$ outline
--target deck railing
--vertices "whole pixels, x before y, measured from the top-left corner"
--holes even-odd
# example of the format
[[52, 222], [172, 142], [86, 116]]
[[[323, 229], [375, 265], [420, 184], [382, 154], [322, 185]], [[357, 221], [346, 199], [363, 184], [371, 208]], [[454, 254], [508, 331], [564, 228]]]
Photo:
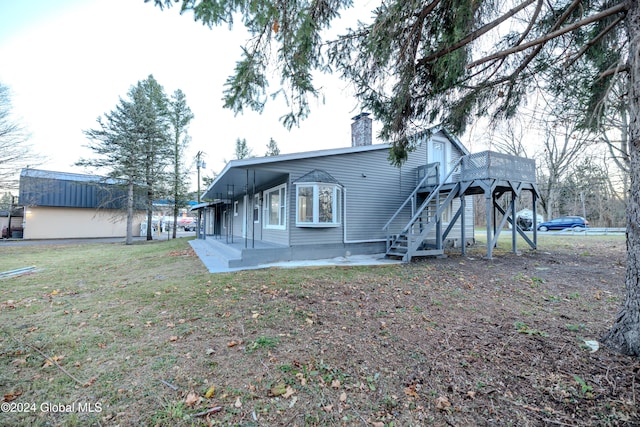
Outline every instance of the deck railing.
[[532, 183], [536, 183], [535, 164], [535, 160], [489, 151], [484, 151], [463, 156], [460, 174], [460, 181], [471, 181], [477, 179], [501, 179]]

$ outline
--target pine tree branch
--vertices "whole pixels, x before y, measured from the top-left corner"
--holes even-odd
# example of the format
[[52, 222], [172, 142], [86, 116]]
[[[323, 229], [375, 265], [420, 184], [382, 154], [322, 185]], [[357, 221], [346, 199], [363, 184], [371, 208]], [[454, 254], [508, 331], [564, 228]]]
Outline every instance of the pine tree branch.
[[495, 53], [475, 61], [467, 65], [467, 68], [471, 68], [492, 60], [502, 58], [527, 49], [531, 47], [538, 46], [581, 27], [597, 21], [606, 17], [622, 12], [626, 12], [629, 7], [626, 3], [621, 3], [604, 11], [584, 19], [559, 30], [550, 33], [545, 36], [521, 45]]
[[[406, 57], [405, 53], [409, 48], [408, 44], [412, 44], [410, 58], [415, 58], [417, 51], [422, 35], [422, 27], [427, 16], [434, 10], [441, 0], [434, 0], [429, 4], [424, 7], [416, 17], [416, 21], [414, 23], [411, 27], [410, 34], [413, 36], [409, 38], [409, 43], [406, 44], [400, 51], [399, 59], [403, 59]], [[410, 43], [413, 39], [414, 43]]]
[[512, 9], [503, 16], [471, 33], [458, 42], [427, 57], [419, 60], [417, 65], [418, 67], [423, 66], [432, 61], [448, 54], [465, 46], [483, 35], [499, 25], [537, 0], [527, 0], [526, 2]]
[[625, 63], [625, 64], [612, 67], [599, 74], [599, 78], [601, 79], [618, 73], [624, 71], [628, 72], [631, 69], [629, 65]]
[[533, 15], [529, 21], [529, 23], [527, 27], [522, 33], [519, 39], [516, 43], [516, 45], [522, 43], [531, 31], [531, 29], [535, 26], [538, 16], [539, 16], [542, 9], [543, 4], [543, 0], [539, 0]]
[[619, 17], [613, 22], [604, 29], [595, 37], [591, 40], [584, 44], [582, 48], [576, 53], [574, 57], [570, 59], [568, 63], [565, 66], [565, 68], [568, 68], [576, 62], [579, 58], [585, 54], [588, 49], [596, 43], [608, 33], [616, 27], [624, 18], [623, 16]]

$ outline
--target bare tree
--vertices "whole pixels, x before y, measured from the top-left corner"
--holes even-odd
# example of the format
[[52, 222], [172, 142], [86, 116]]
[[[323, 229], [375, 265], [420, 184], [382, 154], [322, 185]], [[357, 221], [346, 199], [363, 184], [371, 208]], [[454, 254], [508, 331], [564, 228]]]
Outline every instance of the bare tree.
[[19, 170], [30, 165], [34, 166], [42, 160], [32, 152], [32, 148], [28, 143], [29, 135], [17, 119], [13, 116], [10, 92], [9, 88], [0, 82], [0, 188], [7, 189], [16, 189], [18, 185]]
[[543, 139], [543, 150], [538, 157], [538, 174], [541, 204], [546, 216], [550, 218], [557, 214], [558, 204], [558, 192], [561, 181], [565, 178], [573, 163], [577, 161], [584, 152], [590, 141], [588, 132], [575, 127], [570, 120], [547, 124]]

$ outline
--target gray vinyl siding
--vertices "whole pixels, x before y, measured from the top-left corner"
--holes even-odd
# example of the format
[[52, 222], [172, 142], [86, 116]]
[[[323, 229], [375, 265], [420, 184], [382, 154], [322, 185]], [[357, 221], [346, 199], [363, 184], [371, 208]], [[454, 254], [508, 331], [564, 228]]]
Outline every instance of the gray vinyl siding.
[[[252, 201], [250, 196], [248, 214], [247, 237], [293, 247], [309, 245], [342, 245], [346, 243], [383, 241], [388, 235], [382, 228], [417, 185], [417, 168], [428, 163], [428, 144], [424, 141], [410, 153], [407, 161], [400, 167], [391, 165], [388, 158], [389, 154], [388, 146], [382, 146], [378, 149], [287, 160], [253, 166], [264, 171], [285, 172], [289, 174], [286, 183], [287, 216], [285, 230], [265, 228], [264, 217], [264, 191], [284, 183], [275, 181], [267, 187], [257, 188], [263, 202], [260, 212], [260, 223], [256, 224], [254, 230]], [[325, 171], [341, 184], [343, 196], [341, 221], [338, 226], [322, 227], [301, 227], [296, 225], [296, 181], [316, 168]], [[234, 234], [241, 236], [244, 204], [241, 196], [239, 201], [239, 215], [234, 218]], [[467, 200], [467, 236], [473, 237], [473, 210], [471, 196]], [[451, 160], [456, 161], [462, 154], [445, 136], [438, 134], [433, 136], [446, 143], [451, 154]], [[401, 229], [410, 218], [410, 209], [404, 209], [397, 223]], [[459, 225], [457, 230], [452, 230], [449, 237], [460, 236]]]
[[[370, 241], [383, 239], [382, 227], [403, 199], [400, 179], [401, 170], [389, 164], [387, 149], [378, 150], [298, 160], [290, 162], [284, 165], [290, 174], [290, 178], [287, 196], [289, 204], [288, 227], [290, 234], [290, 246], [313, 244], [317, 245], [343, 243], [346, 229], [346, 241]], [[327, 172], [340, 183], [343, 189], [343, 212], [340, 226], [312, 228], [296, 226], [296, 188], [294, 181], [315, 169], [320, 169]]]

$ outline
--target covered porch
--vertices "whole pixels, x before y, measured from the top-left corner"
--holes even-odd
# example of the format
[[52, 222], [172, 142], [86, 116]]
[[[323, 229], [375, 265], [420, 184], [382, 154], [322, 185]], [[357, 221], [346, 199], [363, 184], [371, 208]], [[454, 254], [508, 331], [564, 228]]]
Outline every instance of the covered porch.
[[[231, 243], [227, 243], [222, 239], [208, 238], [210, 239], [195, 239], [190, 241], [191, 246], [210, 273], [225, 273], [244, 270], [274, 267], [332, 266], [375, 266], [396, 264], [401, 262], [385, 258], [383, 253], [316, 259], [305, 259], [296, 255], [291, 248], [266, 242], [255, 242], [255, 248], [247, 248], [250, 244], [249, 239], [237, 238]], [[287, 261], [280, 261], [283, 259], [290, 259]]]
[[286, 258], [290, 252], [290, 248], [272, 243], [243, 238], [235, 236], [232, 240], [210, 236], [208, 239], [197, 239], [190, 241], [191, 245], [207, 268], [212, 272], [219, 271], [229, 271], [242, 270], [248, 267], [253, 267], [263, 264], [267, 264], [279, 261]]

